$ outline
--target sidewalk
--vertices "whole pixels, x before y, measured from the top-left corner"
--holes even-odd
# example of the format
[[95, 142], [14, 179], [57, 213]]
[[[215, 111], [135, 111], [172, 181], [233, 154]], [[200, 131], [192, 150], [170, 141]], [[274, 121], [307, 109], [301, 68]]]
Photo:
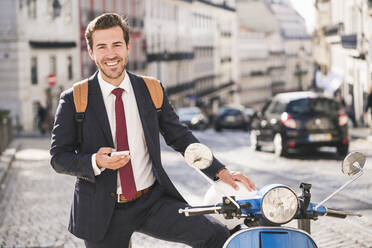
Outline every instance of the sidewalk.
[[1, 154], [0, 155], [0, 189], [1, 189], [3, 182], [12, 163], [15, 158], [16, 152], [21, 148], [22, 142], [22, 138], [44, 138], [38, 133], [21, 133], [20, 135], [14, 136], [12, 141], [7, 149]]
[[9, 146], [0, 156], [0, 188], [11, 164], [15, 157], [15, 155], [17, 151], [19, 148], [19, 141], [18, 143], [16, 139], [13, 139], [13, 140]]
[[354, 127], [356, 128], [351, 127], [350, 126], [349, 131], [351, 138], [351, 140], [356, 140], [366, 142], [371, 144], [372, 146], [372, 128], [370, 127]]

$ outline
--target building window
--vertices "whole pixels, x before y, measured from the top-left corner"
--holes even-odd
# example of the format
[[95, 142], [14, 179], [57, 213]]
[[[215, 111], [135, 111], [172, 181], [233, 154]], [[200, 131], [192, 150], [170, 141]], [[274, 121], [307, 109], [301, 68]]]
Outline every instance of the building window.
[[67, 58], [68, 72], [68, 79], [71, 80], [73, 79], [73, 71], [72, 60], [72, 56], [68, 56]]
[[[53, 20], [60, 16], [62, 7], [59, 1], [60, 0], [48, 0], [48, 12], [49, 18]], [[67, 4], [68, 6], [68, 3]]]
[[36, 4], [37, 4], [36, 0], [29, 0], [27, 1], [28, 5], [28, 15], [30, 19], [36, 19], [37, 15], [37, 8]]
[[36, 85], [38, 83], [37, 80], [37, 59], [36, 57], [32, 57], [31, 60], [31, 83], [32, 85]]
[[65, 18], [66, 23], [71, 23], [72, 21], [72, 7], [71, 0], [66, 0], [64, 4]]
[[57, 73], [56, 64], [56, 57], [57, 56], [54, 55], [50, 56], [50, 73], [55, 74]]

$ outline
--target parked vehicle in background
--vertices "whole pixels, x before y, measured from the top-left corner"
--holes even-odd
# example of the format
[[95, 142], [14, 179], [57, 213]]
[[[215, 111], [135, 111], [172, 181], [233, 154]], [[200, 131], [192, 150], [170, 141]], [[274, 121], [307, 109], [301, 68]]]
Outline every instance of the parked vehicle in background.
[[251, 127], [251, 124], [252, 120], [254, 117], [256, 113], [253, 109], [249, 108], [245, 108], [244, 110], [244, 114], [246, 115], [248, 122], [248, 128], [250, 131]]
[[244, 112], [244, 108], [237, 106], [228, 106], [221, 108], [218, 113], [214, 124], [214, 127], [216, 131], [220, 131], [223, 129], [237, 129], [248, 130], [249, 128], [249, 121], [247, 117]]
[[292, 92], [288, 93], [282, 93], [275, 96], [272, 101], [268, 102], [252, 122], [251, 139], [251, 146], [256, 150], [260, 150], [262, 146], [269, 144], [273, 146], [275, 154], [282, 156], [286, 155], [291, 148], [310, 147], [332, 146], [336, 147], [339, 155], [345, 156], [348, 152], [349, 144], [348, 125], [348, 118], [339, 102], [331, 98], [321, 96], [313, 92]]
[[208, 119], [204, 113], [197, 107], [183, 107], [185, 108], [180, 108], [176, 111], [180, 119], [181, 123], [185, 124], [186, 125], [191, 129], [195, 129], [202, 130], [206, 129], [208, 126]]

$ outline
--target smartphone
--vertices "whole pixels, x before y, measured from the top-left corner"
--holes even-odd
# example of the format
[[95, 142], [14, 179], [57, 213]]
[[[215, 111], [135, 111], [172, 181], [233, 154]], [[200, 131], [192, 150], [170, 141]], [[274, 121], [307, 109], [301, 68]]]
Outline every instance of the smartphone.
[[122, 151], [112, 152], [110, 155], [111, 157], [121, 155], [129, 155], [130, 153], [127, 149], [126, 151]]

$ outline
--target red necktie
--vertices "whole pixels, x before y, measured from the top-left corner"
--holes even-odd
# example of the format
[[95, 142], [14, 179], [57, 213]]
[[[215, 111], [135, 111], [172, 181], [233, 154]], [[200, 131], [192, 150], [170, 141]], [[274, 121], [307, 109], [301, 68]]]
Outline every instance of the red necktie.
[[[124, 108], [122, 100], [122, 94], [124, 90], [121, 88], [116, 88], [111, 92], [116, 96], [115, 105], [116, 127], [116, 131], [117, 151], [129, 150], [127, 131]], [[130, 201], [135, 197], [137, 191], [134, 179], [131, 161], [130, 159], [127, 164], [119, 169], [120, 180], [121, 184], [122, 192], [126, 199]]]

